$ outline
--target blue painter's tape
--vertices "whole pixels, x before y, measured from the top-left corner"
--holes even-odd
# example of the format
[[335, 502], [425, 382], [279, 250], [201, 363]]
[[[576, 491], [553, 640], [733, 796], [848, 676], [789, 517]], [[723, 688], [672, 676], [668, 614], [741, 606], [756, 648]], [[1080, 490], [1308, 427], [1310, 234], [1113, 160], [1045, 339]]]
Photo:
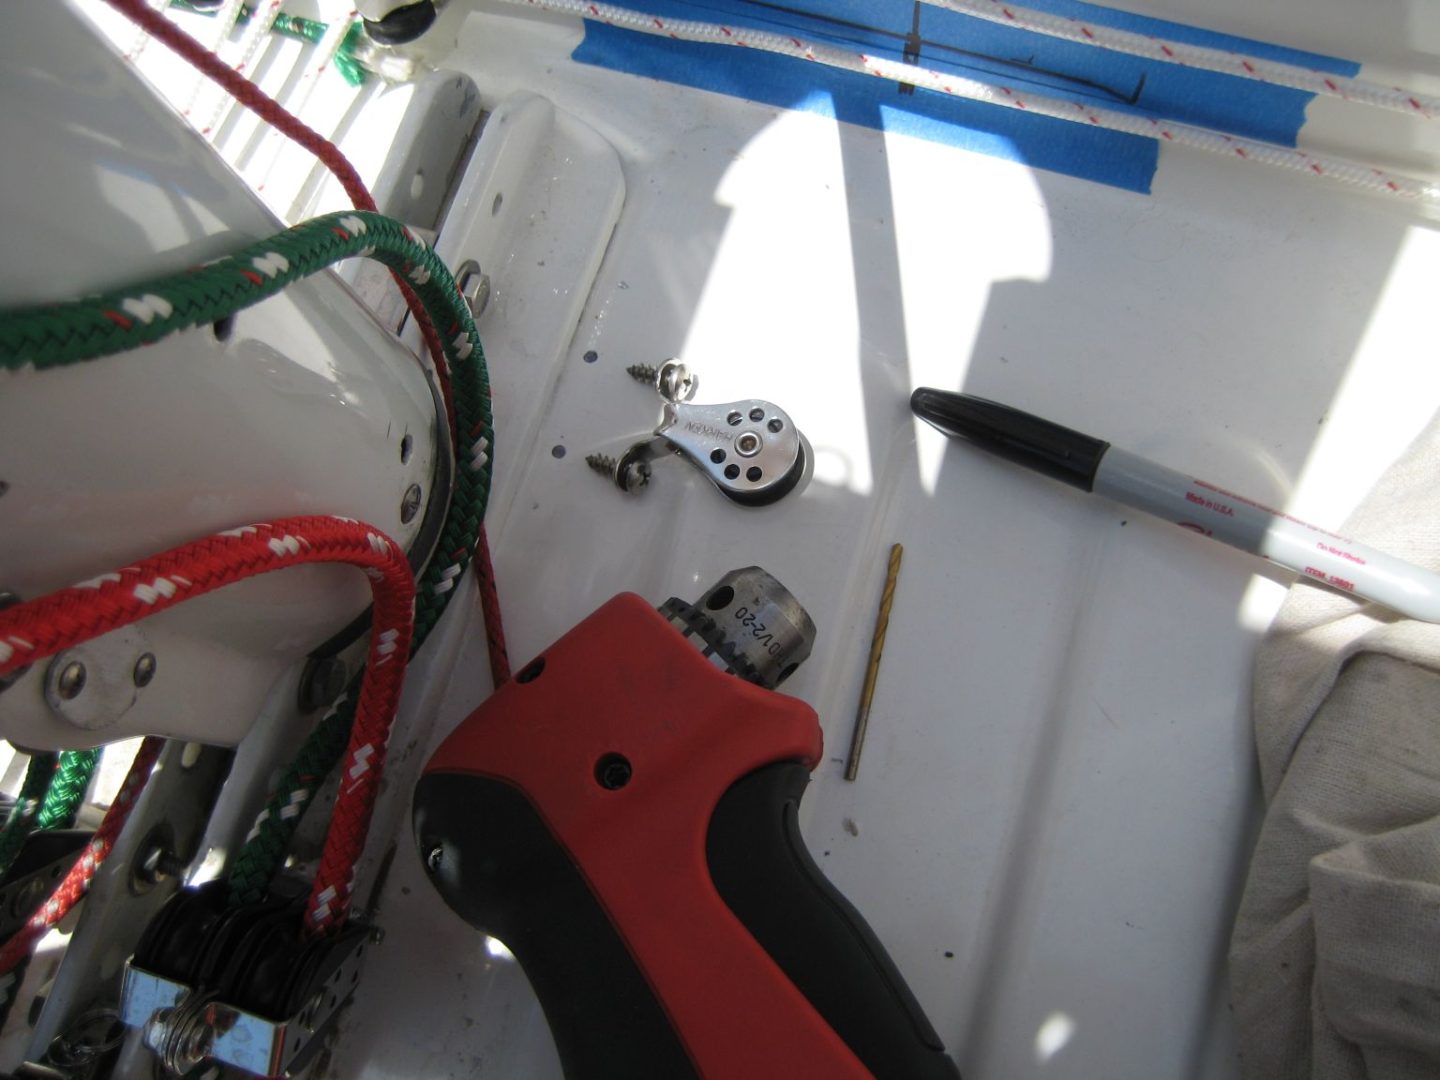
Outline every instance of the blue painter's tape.
[[[647, 0], [642, 9], [663, 18], [688, 19], [769, 30], [901, 60], [907, 36], [920, 38], [919, 64], [1021, 89], [1198, 125], [1292, 146], [1312, 95], [1234, 77], [1149, 61], [998, 25], [907, 0], [777, 0], [771, 5], [732, 0]], [[910, 95], [881, 80], [756, 51], [676, 41], [587, 22], [585, 38], [573, 56], [579, 61], [781, 107], [820, 113], [851, 123], [916, 136], [1135, 191], [1148, 193], [1158, 157], [1155, 141], [918, 90]], [[1355, 63], [1142, 17], [1072, 0], [1029, 0], [1028, 6], [1100, 24], [1346, 75], [1359, 72]]]

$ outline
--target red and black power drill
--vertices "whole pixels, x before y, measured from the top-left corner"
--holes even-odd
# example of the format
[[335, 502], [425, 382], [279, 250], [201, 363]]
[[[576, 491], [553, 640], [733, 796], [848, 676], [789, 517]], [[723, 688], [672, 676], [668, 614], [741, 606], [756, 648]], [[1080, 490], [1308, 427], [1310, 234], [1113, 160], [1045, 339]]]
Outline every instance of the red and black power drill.
[[810, 654], [815, 625], [794, 597], [766, 571], [753, 567], [729, 573], [695, 605], [673, 598], [657, 611], [633, 593], [615, 597], [560, 639], [473, 712], [438, 749], [415, 790], [414, 823], [420, 850], [434, 884], [458, 915], [510, 947], [539, 996], [569, 1080], [798, 1080], [958, 1080], [958, 1071], [885, 951], [854, 907], [825, 879], [802, 843], [796, 814], [811, 770], [821, 758], [822, 732], [812, 708], [773, 689]]

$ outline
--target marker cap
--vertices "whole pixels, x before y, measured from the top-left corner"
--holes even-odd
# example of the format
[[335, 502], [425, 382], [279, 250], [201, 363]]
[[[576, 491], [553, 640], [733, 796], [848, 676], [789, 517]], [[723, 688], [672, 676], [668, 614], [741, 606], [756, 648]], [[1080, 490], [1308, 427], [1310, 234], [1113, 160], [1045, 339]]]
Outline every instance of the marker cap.
[[948, 435], [970, 441], [994, 454], [1088, 492], [1092, 490], [1095, 474], [1101, 459], [1109, 447], [1108, 443], [1005, 405], [974, 396], [921, 387], [911, 395], [911, 408], [916, 415]]

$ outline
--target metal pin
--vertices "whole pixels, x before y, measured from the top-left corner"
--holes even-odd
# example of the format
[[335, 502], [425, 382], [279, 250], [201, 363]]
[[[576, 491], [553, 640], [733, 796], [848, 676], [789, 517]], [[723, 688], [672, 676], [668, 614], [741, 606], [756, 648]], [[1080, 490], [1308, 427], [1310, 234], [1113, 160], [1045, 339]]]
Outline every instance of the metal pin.
[[876, 619], [849, 755], [844, 774], [846, 781], [854, 781], [857, 774], [882, 655], [888, 629], [888, 624], [903, 553], [902, 544], [894, 543], [890, 550], [886, 578]]

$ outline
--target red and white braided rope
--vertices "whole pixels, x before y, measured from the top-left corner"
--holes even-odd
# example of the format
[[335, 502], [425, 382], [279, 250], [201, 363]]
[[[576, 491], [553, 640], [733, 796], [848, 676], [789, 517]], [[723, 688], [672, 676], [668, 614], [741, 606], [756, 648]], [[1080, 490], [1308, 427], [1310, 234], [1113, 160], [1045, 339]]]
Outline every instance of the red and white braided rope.
[[756, 49], [968, 99], [1076, 123], [1192, 147], [1255, 164], [1269, 165], [1348, 184], [1366, 190], [1429, 204], [1440, 202], [1440, 185], [1335, 156], [1304, 151], [1188, 125], [1032, 93], [1001, 84], [994, 84], [767, 31], [686, 20], [673, 20], [609, 4], [577, 0], [503, 0], [508, 3], [577, 16], [621, 28], [673, 39]]
[[[324, 930], [343, 921], [349, 906], [353, 872], [367, 833], [409, 652], [414, 613], [414, 581], [403, 551], [379, 530], [346, 518], [313, 515], [242, 527], [186, 544], [122, 569], [0, 611], [0, 676], [200, 595], [262, 573], [307, 563], [344, 563], [362, 568], [371, 581], [373, 604], [369, 653], [344, 767], [344, 778], [306, 913], [307, 929]], [[86, 853], [48, 903], [0, 953], [0, 974], [7, 970], [4, 959], [22, 957], [36, 938], [59, 919], [84, 892], [115, 836]]]
[[[110, 6], [128, 17], [149, 36], [155, 36], [187, 62], [210, 77], [259, 118], [314, 154], [333, 174], [357, 209], [376, 211], [376, 204], [355, 168], [334, 144], [311, 129], [237, 70], [231, 68], [142, 0], [105, 0]], [[490, 667], [496, 687], [510, 676], [500, 609], [485, 527], [481, 522], [476, 553], [477, 578], [485, 622]], [[437, 329], [403, 275], [392, 274], [404, 297], [412, 317], [419, 327], [433, 361], [435, 373], [445, 405], [446, 417], [458, 454], [461, 432], [457, 431], [450, 375]], [[483, 437], [472, 443], [471, 468], [482, 466], [489, 445]], [[456, 343], [462, 359], [469, 358], [471, 347], [467, 338]], [[456, 562], [455, 575], [446, 577], [446, 589], [452, 586], [460, 571]], [[475, 441], [479, 433], [472, 430], [467, 437]], [[449, 332], [460, 334], [458, 326]]]
[[1153, 60], [1226, 74], [1430, 119], [1440, 112], [1440, 98], [1409, 90], [1228, 51], [1164, 39], [1013, 5], [1001, 0], [921, 0], [930, 5], [1007, 26]]
[[16, 989], [15, 983], [22, 976], [17, 970], [40, 936], [59, 922], [86, 893], [95, 874], [110, 852], [123, 829], [165, 743], [161, 737], [147, 737], [142, 743], [113, 802], [77, 861], [49, 898], [24, 926], [0, 947], [0, 1002], [9, 1001]]

